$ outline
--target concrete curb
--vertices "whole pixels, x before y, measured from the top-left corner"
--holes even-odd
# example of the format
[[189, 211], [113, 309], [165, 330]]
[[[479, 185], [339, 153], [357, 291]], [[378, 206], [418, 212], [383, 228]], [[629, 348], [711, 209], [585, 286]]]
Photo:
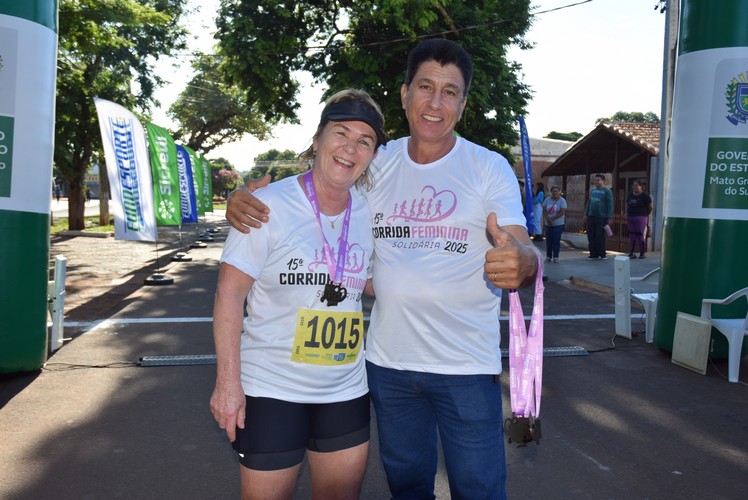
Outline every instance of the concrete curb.
[[107, 238], [113, 237], [115, 233], [109, 232], [94, 232], [78, 230], [65, 230], [55, 233], [54, 235], [65, 237], [75, 237], [80, 236], [84, 237]]
[[615, 290], [613, 287], [599, 283], [583, 278], [571, 276], [568, 281], [573, 285], [584, 288], [590, 291], [601, 294], [608, 297], [615, 298]]

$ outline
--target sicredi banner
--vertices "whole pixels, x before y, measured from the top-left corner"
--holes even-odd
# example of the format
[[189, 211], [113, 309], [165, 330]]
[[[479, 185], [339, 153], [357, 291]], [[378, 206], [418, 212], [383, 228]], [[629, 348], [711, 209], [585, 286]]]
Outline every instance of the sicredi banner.
[[38, 370], [47, 359], [47, 285], [49, 278], [50, 239], [49, 234], [51, 210], [57, 41], [57, 0], [24, 0], [11, 2], [0, 1], [0, 231], [0, 374]]
[[156, 241], [157, 231], [153, 205], [153, 194], [150, 167], [144, 129], [133, 113], [118, 104], [94, 97], [100, 126], [112, 201], [116, 239], [125, 240]]
[[209, 161], [201, 155], [199, 157], [202, 168], [203, 178], [202, 195], [204, 211], [208, 212], [213, 212], [213, 207], [212, 200], [213, 196], [211, 170]]
[[167, 130], [152, 123], [147, 123], [146, 127], [148, 138], [153, 184], [154, 202], [157, 225], [162, 226], [181, 225], [179, 177], [176, 144]]

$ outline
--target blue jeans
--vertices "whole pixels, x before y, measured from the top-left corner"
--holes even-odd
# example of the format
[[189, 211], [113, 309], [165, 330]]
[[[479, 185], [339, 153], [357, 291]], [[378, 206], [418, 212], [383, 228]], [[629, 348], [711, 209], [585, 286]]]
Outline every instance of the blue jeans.
[[546, 232], [546, 236], [547, 258], [559, 258], [561, 237], [565, 226], [563, 223], [562, 225], [552, 226], [545, 225]]
[[437, 432], [441, 441], [452, 499], [478, 500], [483, 499], [506, 499], [505, 487], [506, 473], [501, 392], [501, 386], [492, 375], [445, 375], [389, 369], [367, 362], [368, 383], [376, 415], [381, 457], [393, 499], [435, 499], [434, 486], [438, 457]]

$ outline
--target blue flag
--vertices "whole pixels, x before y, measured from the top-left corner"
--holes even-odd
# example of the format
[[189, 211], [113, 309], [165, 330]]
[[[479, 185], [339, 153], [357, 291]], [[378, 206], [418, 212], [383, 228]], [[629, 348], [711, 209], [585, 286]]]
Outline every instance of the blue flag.
[[177, 145], [177, 160], [180, 196], [181, 219], [183, 223], [196, 223], [198, 218], [192, 168], [190, 156], [187, 150], [182, 145]]
[[529, 138], [524, 119], [520, 114], [519, 118], [522, 153], [525, 177], [525, 198], [526, 202], [524, 207], [527, 226], [529, 234], [534, 234], [535, 221], [533, 215], [533, 184], [532, 175], [531, 156]]

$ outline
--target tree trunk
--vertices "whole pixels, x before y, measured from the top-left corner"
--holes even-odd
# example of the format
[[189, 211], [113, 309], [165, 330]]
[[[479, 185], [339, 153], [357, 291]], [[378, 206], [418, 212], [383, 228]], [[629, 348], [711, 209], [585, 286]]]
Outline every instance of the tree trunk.
[[99, 167], [99, 225], [108, 225], [110, 217], [109, 210], [109, 203], [110, 187], [106, 167], [104, 162], [102, 162]]
[[75, 180], [73, 181], [68, 181], [68, 226], [70, 230], [84, 230], [84, 218], [85, 200], [83, 186], [83, 182], [80, 180]]

